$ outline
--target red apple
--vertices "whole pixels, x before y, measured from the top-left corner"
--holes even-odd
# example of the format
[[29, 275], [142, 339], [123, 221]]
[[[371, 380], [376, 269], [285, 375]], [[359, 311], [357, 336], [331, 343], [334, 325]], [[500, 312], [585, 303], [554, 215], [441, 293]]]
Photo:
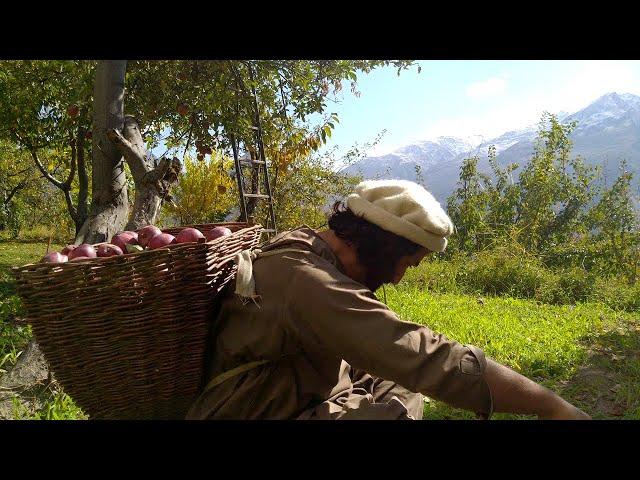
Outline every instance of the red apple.
[[61, 250], [61, 254], [68, 256], [70, 252], [77, 248], [77, 245], [71, 244], [69, 244]]
[[180, 115], [184, 117], [185, 116], [188, 114], [188, 106], [183, 103], [182, 103], [178, 105], [177, 110]]
[[67, 108], [67, 112], [70, 117], [75, 118], [79, 113], [79, 108], [77, 105], [73, 104]]
[[160, 234], [155, 236], [149, 241], [148, 246], [149, 249], [156, 249], [160, 248], [176, 243], [176, 239], [173, 235], [165, 233]]
[[209, 231], [206, 235], [207, 242], [218, 238], [223, 236], [227, 236], [232, 234], [232, 232], [229, 228], [221, 226], [218, 226]]
[[125, 233], [131, 235], [135, 240], [135, 244], [138, 244], [138, 233], [135, 231], [125, 231], [121, 233]]
[[126, 245], [131, 243], [132, 244], [138, 244], [138, 236], [134, 232], [124, 231], [126, 232], [121, 232], [113, 236], [111, 243], [117, 246], [124, 252], [126, 251]]
[[102, 244], [97, 247], [97, 257], [109, 257], [118, 255], [122, 255], [123, 253], [122, 249], [118, 245], [110, 244]]
[[195, 242], [197, 243], [199, 239], [204, 239], [205, 237], [200, 230], [193, 228], [189, 227], [184, 229], [177, 235], [176, 239], [176, 243], [186, 243]]
[[55, 251], [47, 253], [41, 260], [41, 263], [63, 263], [68, 261], [68, 256]]
[[138, 231], [138, 244], [144, 248], [148, 245], [149, 241], [155, 236], [163, 232], [157, 227], [153, 225], [147, 225]]
[[78, 246], [74, 250], [70, 252], [68, 257], [70, 261], [76, 258], [81, 257], [93, 258], [97, 257], [96, 250], [92, 245], [88, 244], [82, 244]]

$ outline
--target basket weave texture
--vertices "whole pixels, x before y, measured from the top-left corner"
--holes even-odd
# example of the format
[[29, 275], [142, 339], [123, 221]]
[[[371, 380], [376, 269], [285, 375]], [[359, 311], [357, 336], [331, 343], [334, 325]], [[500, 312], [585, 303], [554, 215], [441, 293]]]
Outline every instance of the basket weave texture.
[[236, 267], [233, 257], [242, 250], [255, 247], [260, 242], [261, 226], [234, 222], [182, 226], [162, 230], [173, 235], [189, 226], [205, 232], [216, 226], [227, 226], [233, 234], [209, 242], [177, 244], [151, 251], [60, 264], [40, 263], [13, 268], [18, 292], [24, 304], [27, 321], [52, 370], [65, 390], [91, 419], [182, 419], [198, 393], [203, 379], [204, 357], [211, 313], [218, 293], [234, 276]]

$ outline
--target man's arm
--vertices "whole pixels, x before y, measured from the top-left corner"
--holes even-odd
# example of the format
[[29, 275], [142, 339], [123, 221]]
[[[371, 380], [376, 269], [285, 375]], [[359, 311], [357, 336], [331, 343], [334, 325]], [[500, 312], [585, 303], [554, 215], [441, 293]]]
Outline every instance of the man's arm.
[[296, 337], [304, 349], [345, 360], [352, 366], [375, 376], [393, 381], [411, 391], [420, 393], [453, 406], [489, 416], [492, 411], [510, 413], [535, 414], [544, 419], [588, 417], [547, 389], [486, 357], [480, 349], [471, 345], [463, 345], [418, 324], [402, 321], [366, 288], [329, 267], [325, 268], [308, 263], [297, 266], [283, 307], [292, 335]]
[[541, 419], [558, 419], [581, 420], [590, 419], [589, 415], [572, 405], [550, 390], [487, 357], [487, 365], [484, 373], [484, 377], [489, 386], [492, 395], [494, 412], [526, 414], [535, 414]]

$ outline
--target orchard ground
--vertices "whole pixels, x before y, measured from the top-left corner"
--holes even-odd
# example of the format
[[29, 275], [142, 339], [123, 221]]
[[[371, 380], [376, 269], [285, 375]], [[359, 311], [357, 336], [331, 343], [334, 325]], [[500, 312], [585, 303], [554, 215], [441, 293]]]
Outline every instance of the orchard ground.
[[[413, 270], [399, 286], [386, 288], [387, 303], [402, 319], [419, 323], [460, 342], [473, 344], [483, 349], [487, 355], [556, 391], [597, 419], [640, 419], [640, 314], [636, 311], [617, 311], [602, 303], [590, 302], [567, 305], [550, 305], [531, 300], [503, 296], [493, 297], [454, 293], [436, 293], [425, 290], [425, 277], [433, 272], [427, 263]], [[47, 242], [33, 239], [20, 241], [0, 239], [0, 418], [28, 419], [86, 419], [85, 415], [46, 370], [46, 363], [30, 348], [31, 329], [19, 321], [23, 314], [10, 272], [10, 267], [38, 261], [46, 252]], [[425, 419], [460, 419], [475, 418], [472, 414], [451, 407], [429, 398], [425, 405]], [[496, 413], [494, 419], [532, 418]], [[30, 385], [16, 383], [16, 378], [28, 379], [27, 371], [32, 381]], [[62, 245], [52, 244], [50, 248], [60, 250]], [[24, 365], [26, 356], [32, 364]]]

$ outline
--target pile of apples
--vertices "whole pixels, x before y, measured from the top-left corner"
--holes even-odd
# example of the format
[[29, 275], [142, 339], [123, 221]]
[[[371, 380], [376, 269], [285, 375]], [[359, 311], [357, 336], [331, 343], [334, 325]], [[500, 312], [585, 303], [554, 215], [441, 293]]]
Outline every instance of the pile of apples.
[[103, 243], [96, 246], [90, 244], [68, 245], [59, 252], [50, 252], [42, 258], [41, 262], [50, 263], [59, 263], [80, 261], [100, 257], [108, 257], [156, 249], [179, 243], [197, 243], [203, 240], [208, 242], [220, 237], [231, 235], [231, 230], [225, 227], [219, 226], [208, 231], [206, 235], [196, 228], [189, 227], [182, 230], [175, 236], [162, 232], [157, 226], [149, 225], [137, 231], [126, 231], [120, 232], [113, 236], [110, 243]]

